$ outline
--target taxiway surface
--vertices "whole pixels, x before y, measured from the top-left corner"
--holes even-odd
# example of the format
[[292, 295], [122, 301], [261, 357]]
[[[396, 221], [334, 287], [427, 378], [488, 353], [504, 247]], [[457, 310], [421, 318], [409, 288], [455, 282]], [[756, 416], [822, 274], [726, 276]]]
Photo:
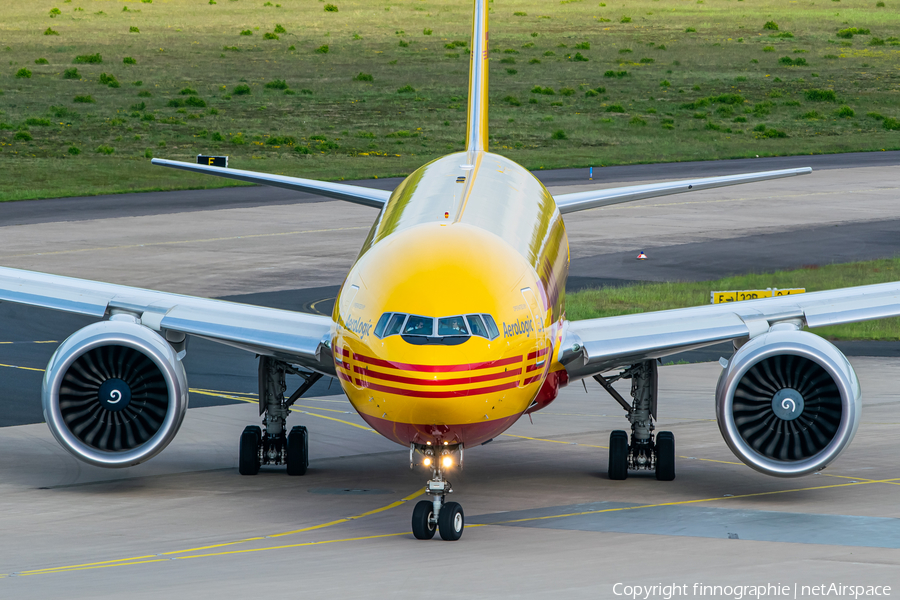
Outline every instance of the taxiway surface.
[[614, 583], [653, 585], [661, 583], [737, 585], [846, 583], [896, 586], [900, 581], [900, 475], [895, 432], [900, 401], [895, 392], [900, 366], [895, 359], [853, 358], [865, 391], [862, 425], [852, 446], [824, 474], [786, 480], [763, 476], [738, 463], [726, 448], [716, 426], [712, 396], [719, 369], [716, 363], [660, 367], [660, 428], [675, 432], [678, 458], [676, 481], [659, 483], [651, 474], [632, 473], [626, 481], [610, 481], [605, 476], [609, 430], [626, 427], [624, 415], [596, 384], [568, 387], [550, 408], [520, 422], [490, 444], [466, 451], [464, 469], [449, 476], [469, 523], [460, 542], [416, 541], [410, 533], [409, 517], [427, 476], [421, 467], [409, 470], [408, 452], [368, 430], [344, 398], [306, 398], [288, 422], [310, 427], [311, 470], [305, 477], [288, 477], [282, 469], [265, 469], [255, 478], [237, 475], [237, 442], [242, 427], [258, 419], [255, 404], [190, 409], [177, 440], [154, 460], [129, 470], [112, 471], [85, 466], [59, 448], [43, 424], [0, 429], [0, 527], [7, 542], [0, 546], [0, 596], [14, 598], [120, 598], [277, 596], [387, 598], [443, 590], [459, 598], [613, 598]]
[[[852, 357], [864, 389], [863, 423], [851, 448], [823, 474], [795, 480], [770, 479], [736, 463], [718, 433], [711, 399], [719, 369], [716, 363], [661, 368], [661, 427], [675, 431], [679, 458], [677, 480], [668, 484], [639, 473], [620, 483], [605, 479], [608, 432], [628, 425], [597, 385], [569, 387], [553, 405], [488, 445], [467, 452], [465, 469], [451, 478], [470, 523], [460, 543], [416, 542], [409, 533], [409, 513], [427, 474], [408, 468], [408, 452], [370, 432], [341, 395], [305, 397], [288, 425], [303, 423], [312, 430], [310, 475], [295, 479], [274, 468], [252, 478], [237, 475], [237, 438], [245, 425], [258, 422], [254, 357], [194, 339], [187, 357], [192, 407], [175, 442], [153, 461], [128, 470], [103, 470], [83, 465], [58, 446], [39, 416], [40, 373], [57, 343], [87, 320], [0, 303], [0, 372], [4, 393], [0, 408], [5, 423], [36, 423], [0, 428], [0, 529], [8, 543], [0, 546], [0, 596], [22, 598], [283, 595], [380, 598], [439, 591], [461, 597], [608, 598], [615, 582], [692, 584], [845, 583], [900, 586], [900, 530], [896, 386], [900, 365], [896, 359]], [[284, 197], [273, 205], [265, 188], [233, 188], [155, 198], [136, 209], [128, 196], [0, 205], [0, 265], [325, 313], [362, 242], [376, 211], [344, 203]], [[900, 185], [892, 169], [870, 166], [868, 158], [899, 162], [895, 152], [831, 160], [810, 176], [647, 201], [572, 214], [567, 219], [575, 286], [633, 280], [707, 279], [743, 272], [900, 255]], [[673, 166], [623, 167], [596, 187], [671, 177]], [[678, 171], [685, 176], [800, 166], [797, 156], [788, 162], [704, 163], [705, 173]], [[564, 173], [545, 178], [556, 192], [585, 189]], [[217, 203], [215, 194], [237, 194], [232, 201]], [[645, 250], [652, 260], [634, 262], [636, 251]], [[157, 199], [169, 208], [154, 210]]]

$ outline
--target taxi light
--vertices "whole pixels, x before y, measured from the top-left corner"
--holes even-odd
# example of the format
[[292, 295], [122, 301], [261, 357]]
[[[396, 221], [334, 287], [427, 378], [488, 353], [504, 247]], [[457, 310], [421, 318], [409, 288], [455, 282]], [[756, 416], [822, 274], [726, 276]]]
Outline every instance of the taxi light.
[[423, 464], [426, 468], [427, 467], [431, 466], [432, 462], [432, 460], [430, 457], [426, 457], [425, 459], [424, 457]]
[[442, 464], [444, 468], [448, 468], [453, 466], [453, 461], [452, 457], [448, 456], [444, 456], [442, 460]]

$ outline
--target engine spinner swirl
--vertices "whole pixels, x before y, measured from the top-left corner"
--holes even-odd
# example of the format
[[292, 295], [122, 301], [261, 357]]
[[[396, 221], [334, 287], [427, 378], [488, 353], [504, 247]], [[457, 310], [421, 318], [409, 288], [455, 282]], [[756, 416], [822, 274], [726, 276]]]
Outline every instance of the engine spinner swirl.
[[728, 362], [720, 377], [716, 392], [716, 411], [719, 428], [729, 448], [747, 465], [765, 474], [783, 477], [796, 477], [820, 470], [832, 462], [849, 444], [856, 432], [861, 414], [861, 394], [858, 379], [847, 359], [829, 342], [811, 333], [794, 329], [778, 329], [761, 335], [744, 344]]
[[188, 390], [184, 368], [175, 351], [161, 335], [137, 322], [113, 320], [92, 324], [76, 332], [59, 346], [50, 361], [44, 376], [42, 398], [45, 420], [60, 444], [78, 458], [91, 464], [107, 467], [124, 467], [138, 464], [158, 454], [170, 443], [179, 429], [187, 408]]

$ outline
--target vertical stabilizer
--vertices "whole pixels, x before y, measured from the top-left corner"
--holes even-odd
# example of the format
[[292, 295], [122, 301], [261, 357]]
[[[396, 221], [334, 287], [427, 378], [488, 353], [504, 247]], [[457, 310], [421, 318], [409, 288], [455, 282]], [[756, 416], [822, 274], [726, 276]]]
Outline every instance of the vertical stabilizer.
[[473, 25], [469, 79], [467, 137], [466, 147], [468, 152], [486, 151], [488, 142], [488, 0], [474, 0]]

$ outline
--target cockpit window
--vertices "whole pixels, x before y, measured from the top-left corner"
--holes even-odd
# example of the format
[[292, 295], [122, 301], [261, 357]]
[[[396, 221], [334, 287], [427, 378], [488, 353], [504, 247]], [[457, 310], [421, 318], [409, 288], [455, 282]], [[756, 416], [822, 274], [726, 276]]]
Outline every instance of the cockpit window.
[[385, 328], [392, 313], [384, 313], [380, 318], [374, 330], [375, 335], [381, 338], [383, 334]]
[[387, 337], [393, 335], [399, 334], [401, 332], [403, 323], [406, 319], [406, 315], [402, 314], [394, 314], [389, 323], [384, 333], [383, 337]]
[[482, 314], [483, 317], [488, 330], [489, 335], [489, 339], [493, 340], [499, 336], [499, 330], [494, 320], [491, 315], [487, 314]]
[[487, 314], [458, 315], [438, 318], [387, 312], [380, 317], [374, 329], [375, 335], [382, 339], [394, 335], [401, 335], [407, 342], [419, 345], [426, 344], [435, 344], [454, 345], [464, 343], [471, 335], [493, 340], [500, 335], [493, 318]]
[[403, 335], [414, 335], [429, 336], [433, 335], [434, 326], [434, 322], [433, 318], [413, 315], [411, 315], [407, 321], [405, 328], [403, 330]]
[[462, 316], [454, 316], [452, 317], [446, 317], [438, 320], [438, 336], [468, 336], [469, 334], [464, 320]]
[[484, 325], [482, 319], [480, 315], [467, 315], [466, 318], [468, 322], [472, 334], [478, 336], [482, 337], [487, 338], [489, 337]]

